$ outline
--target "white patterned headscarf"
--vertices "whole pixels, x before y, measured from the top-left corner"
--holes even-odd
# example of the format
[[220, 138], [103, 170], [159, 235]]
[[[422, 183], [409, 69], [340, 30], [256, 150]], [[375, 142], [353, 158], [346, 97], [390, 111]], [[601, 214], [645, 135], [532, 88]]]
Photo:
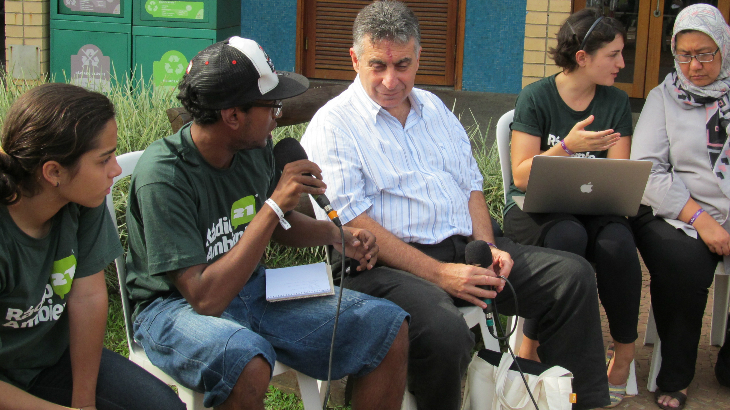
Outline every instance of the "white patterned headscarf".
[[692, 30], [701, 32], [709, 36], [719, 48], [723, 60], [720, 72], [716, 80], [711, 84], [700, 87], [695, 85], [682, 74], [679, 63], [675, 60], [675, 67], [679, 82], [682, 88], [692, 94], [703, 97], [708, 97], [716, 99], [720, 98], [730, 90], [730, 28], [719, 10], [711, 5], [703, 4], [696, 4], [684, 8], [678, 15], [675, 21], [671, 43], [672, 54], [676, 54], [676, 42], [677, 34], [686, 30]]
[[671, 44], [673, 53], [676, 53], [676, 38], [678, 33], [687, 30], [699, 31], [709, 36], [720, 49], [722, 60], [720, 73], [714, 82], [705, 86], [697, 86], [684, 76], [678, 62], [675, 61], [675, 71], [668, 74], [664, 81], [664, 85], [676, 102], [684, 109], [705, 108], [707, 114], [706, 133], [701, 137], [706, 140], [709, 163], [717, 179], [720, 188], [726, 196], [730, 198], [730, 129], [730, 99], [728, 93], [730, 89], [730, 28], [717, 8], [704, 4], [696, 4], [683, 9], [678, 15], [675, 22]]

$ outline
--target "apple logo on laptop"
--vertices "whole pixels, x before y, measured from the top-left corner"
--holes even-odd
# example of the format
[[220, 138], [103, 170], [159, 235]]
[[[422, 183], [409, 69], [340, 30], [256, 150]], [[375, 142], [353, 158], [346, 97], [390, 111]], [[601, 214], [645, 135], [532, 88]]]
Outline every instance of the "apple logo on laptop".
[[581, 185], [580, 190], [584, 193], [591, 193], [592, 191], [592, 184], [590, 181], [589, 183]]

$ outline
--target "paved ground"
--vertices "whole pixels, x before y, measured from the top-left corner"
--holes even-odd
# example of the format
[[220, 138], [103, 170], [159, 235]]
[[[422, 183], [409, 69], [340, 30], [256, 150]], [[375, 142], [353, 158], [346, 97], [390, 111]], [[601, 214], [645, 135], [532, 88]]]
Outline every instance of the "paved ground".
[[[711, 287], [703, 323], [703, 329], [699, 347], [698, 359], [696, 367], [696, 375], [689, 388], [687, 405], [684, 409], [730, 409], [730, 388], [723, 387], [717, 381], [714, 375], [714, 365], [719, 347], [711, 346], [709, 340], [713, 299], [713, 290]], [[637, 397], [627, 398], [617, 409], [659, 409], [654, 403], [654, 395], [648, 391], [646, 387], [651, 357], [653, 349], [652, 345], [643, 346], [643, 342], [648, 316], [650, 302], [649, 293], [649, 274], [642, 264], [642, 271], [644, 272], [640, 315], [639, 322], [639, 336], [636, 353], [636, 365], [639, 393]], [[609, 341], [607, 321], [602, 310], [602, 321], [605, 344]]]

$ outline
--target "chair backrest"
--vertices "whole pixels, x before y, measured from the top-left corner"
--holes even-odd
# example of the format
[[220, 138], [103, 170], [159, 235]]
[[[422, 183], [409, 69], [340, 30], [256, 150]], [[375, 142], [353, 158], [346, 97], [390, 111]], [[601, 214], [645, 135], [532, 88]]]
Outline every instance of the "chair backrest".
[[[127, 338], [128, 346], [130, 353], [134, 350], [131, 319], [132, 311], [132, 307], [126, 287], [126, 268], [124, 254], [115, 260], [120, 288], [121, 300], [123, 310], [125, 327]], [[120, 180], [131, 175], [143, 151], [135, 151], [118, 156], [117, 161], [122, 170], [121, 174], [114, 179], [113, 186]], [[106, 198], [107, 207], [112, 217], [116, 229], [118, 229], [112, 195], [111, 192]]]
[[506, 203], [506, 196], [512, 179], [511, 174], [510, 137], [511, 135], [510, 126], [513, 121], [514, 110], [511, 110], [506, 113], [498, 120], [496, 128], [496, 139], [497, 143], [502, 175], [505, 201]]

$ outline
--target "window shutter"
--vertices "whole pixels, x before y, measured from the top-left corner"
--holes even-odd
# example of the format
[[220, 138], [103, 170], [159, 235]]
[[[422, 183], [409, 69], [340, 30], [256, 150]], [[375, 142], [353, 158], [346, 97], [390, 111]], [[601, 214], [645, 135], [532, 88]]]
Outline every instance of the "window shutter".
[[[306, 76], [312, 78], [352, 80], [355, 76], [349, 52], [352, 42], [352, 25], [357, 14], [363, 7], [372, 2], [367, 0], [309, 0], [305, 5], [305, 45], [303, 71]], [[421, 44], [423, 48], [416, 82], [421, 84], [454, 85], [454, 77], [458, 0], [435, 0], [433, 1], [405, 1], [419, 19], [421, 30]]]

